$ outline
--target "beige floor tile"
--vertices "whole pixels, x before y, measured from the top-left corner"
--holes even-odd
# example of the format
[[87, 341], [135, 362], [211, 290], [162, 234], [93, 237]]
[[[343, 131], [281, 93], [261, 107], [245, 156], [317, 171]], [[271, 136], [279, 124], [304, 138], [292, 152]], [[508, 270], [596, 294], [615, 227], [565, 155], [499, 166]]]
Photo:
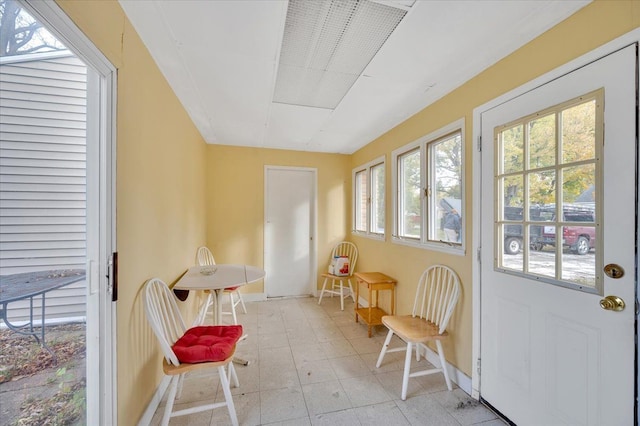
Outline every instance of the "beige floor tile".
[[259, 383], [260, 391], [264, 391], [292, 387], [299, 387], [300, 383], [297, 370], [294, 365], [274, 368], [268, 367], [261, 367], [259, 371]]
[[322, 348], [327, 358], [340, 358], [340, 357], [356, 355], [357, 353], [355, 349], [352, 345], [349, 340], [345, 339], [341, 333], [341, 337], [337, 339], [327, 341], [322, 343]]
[[406, 426], [411, 424], [409, 422], [404, 416], [394, 401], [390, 401], [377, 404], [360, 407], [354, 409], [360, 424], [370, 426]]
[[346, 409], [346, 410], [317, 414], [311, 417], [311, 424], [314, 426], [347, 426], [360, 425], [355, 409]]
[[307, 406], [300, 387], [274, 390], [266, 392], [261, 392], [260, 397], [261, 421], [265, 424], [303, 418], [308, 415]]
[[[407, 401], [400, 401], [404, 352], [386, 354], [380, 369], [375, 366], [386, 332], [385, 327], [376, 327], [374, 336], [368, 339], [366, 325], [354, 322], [353, 303], [350, 298], [345, 303], [345, 310], [341, 311], [338, 297], [323, 299], [321, 306], [315, 298], [291, 298], [247, 303], [248, 314], [237, 315], [249, 337], [238, 344], [236, 355], [250, 361], [249, 366], [235, 365], [241, 387], [231, 389], [240, 425], [245, 426], [264, 425], [303, 426], [307, 425], [390, 426], [418, 425], [457, 426], [471, 425], [496, 426], [505, 424], [492, 413], [454, 385], [454, 392], [447, 392], [443, 375], [439, 373], [410, 379]], [[217, 370], [204, 371], [188, 375], [182, 397], [175, 405], [180, 408], [223, 400]], [[172, 419], [170, 425], [228, 425], [230, 421], [227, 408]], [[152, 426], [159, 425], [166, 395], [153, 417]], [[424, 359], [417, 363], [413, 357], [411, 371], [427, 368], [430, 364]], [[404, 342], [394, 336], [391, 346], [404, 346]]]
[[384, 388], [373, 374], [367, 376], [363, 376], [345, 379], [340, 379], [340, 381], [351, 402], [352, 407], [358, 407], [390, 401], [392, 400], [392, 396], [386, 392]]
[[319, 360], [303, 362], [298, 368], [298, 375], [300, 382], [302, 385], [327, 381], [337, 380], [337, 377], [328, 359]]
[[302, 387], [309, 414], [311, 416], [318, 414], [336, 411], [352, 408], [350, 401], [339, 381], [335, 380], [333, 381], [309, 384]]
[[319, 343], [315, 343], [305, 344], [291, 344], [291, 350], [296, 366], [300, 366], [303, 363], [309, 361], [314, 361], [324, 359], [328, 359], [323, 349], [324, 345], [323, 343]]
[[362, 360], [358, 355], [353, 355], [349, 356], [330, 359], [330, 362], [336, 374], [339, 379], [363, 376], [371, 374], [370, 371]]

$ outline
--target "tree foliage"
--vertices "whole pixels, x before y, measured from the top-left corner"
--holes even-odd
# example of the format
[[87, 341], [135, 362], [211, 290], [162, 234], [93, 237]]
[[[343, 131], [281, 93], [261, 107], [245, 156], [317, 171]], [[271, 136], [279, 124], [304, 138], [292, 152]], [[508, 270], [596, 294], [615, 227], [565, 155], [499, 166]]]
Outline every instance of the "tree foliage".
[[[405, 236], [419, 237], [421, 234], [422, 218], [427, 212], [422, 212], [422, 197], [423, 193], [422, 182], [424, 181], [430, 191], [429, 201], [432, 205], [433, 210], [428, 210], [438, 212], [436, 217], [428, 222], [432, 224], [436, 223], [443, 213], [437, 211], [442, 207], [441, 201], [446, 198], [458, 200], [462, 199], [462, 142], [460, 133], [456, 134], [428, 144], [425, 150], [416, 149], [403, 155], [399, 159], [401, 170], [402, 211], [404, 228], [400, 232]], [[421, 169], [421, 155], [423, 151], [427, 154], [426, 169]], [[429, 230], [430, 238], [434, 238], [438, 230], [437, 226]], [[421, 173], [425, 174], [424, 179]]]
[[401, 233], [406, 236], [420, 237], [421, 230], [421, 171], [420, 150], [415, 150], [403, 155], [400, 159], [402, 171], [401, 175], [402, 181], [402, 203], [403, 211], [400, 213], [403, 217], [404, 228]]
[[434, 144], [431, 151], [435, 159], [435, 182], [437, 198], [439, 200], [447, 198], [461, 199], [462, 195], [461, 190], [462, 152], [461, 137], [459, 134], [453, 137]]
[[25, 11], [22, 8], [18, 3], [12, 0], [0, 0], [0, 56], [8, 56], [21, 55], [31, 53], [61, 50], [66, 48], [57, 40], [36, 20]]
[[[525, 201], [524, 196], [524, 177], [528, 177], [529, 193], [528, 202], [529, 206], [557, 203], [559, 195], [565, 203], [575, 202], [583, 194], [595, 185], [595, 101], [592, 100], [521, 123], [502, 131], [500, 135], [502, 144], [502, 173], [515, 173], [504, 178], [502, 183], [504, 202], [504, 206], [523, 206]], [[555, 165], [561, 166], [557, 169], [562, 173], [560, 186], [562, 193], [558, 195], [558, 181], [560, 177], [556, 175]], [[528, 160], [525, 157], [525, 141], [528, 153]], [[524, 165], [528, 161], [526, 171]]]

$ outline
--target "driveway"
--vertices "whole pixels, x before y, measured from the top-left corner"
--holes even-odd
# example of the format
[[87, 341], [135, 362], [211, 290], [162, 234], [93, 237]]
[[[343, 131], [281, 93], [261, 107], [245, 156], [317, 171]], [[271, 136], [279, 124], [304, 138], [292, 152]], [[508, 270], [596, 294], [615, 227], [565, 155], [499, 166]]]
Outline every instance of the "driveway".
[[[580, 255], [564, 250], [562, 257], [562, 278], [576, 283], [582, 285], [595, 286], [595, 251], [591, 251], [585, 255]], [[556, 263], [553, 248], [549, 248], [542, 251], [529, 250], [529, 269], [532, 273], [553, 278], [555, 274]], [[523, 271], [523, 253], [521, 252], [515, 255], [503, 254], [503, 267]]]

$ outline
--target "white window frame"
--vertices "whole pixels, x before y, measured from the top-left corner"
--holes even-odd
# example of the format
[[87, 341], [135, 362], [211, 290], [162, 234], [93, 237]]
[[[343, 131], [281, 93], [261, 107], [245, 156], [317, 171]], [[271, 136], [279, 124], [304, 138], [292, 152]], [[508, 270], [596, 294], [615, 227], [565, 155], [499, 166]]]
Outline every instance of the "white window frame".
[[[87, 424], [100, 424], [117, 425], [117, 345], [116, 332], [117, 328], [116, 303], [112, 299], [112, 285], [107, 277], [112, 253], [117, 250], [116, 232], [116, 147], [117, 69], [54, 1], [18, 0], [30, 15], [39, 21], [67, 47], [87, 65], [87, 89], [94, 94], [87, 99], [87, 164], [101, 164], [96, 170], [87, 169], [87, 234], [94, 232], [96, 244], [87, 246], [87, 341], [92, 340], [94, 344], [87, 345], [87, 361], [93, 359], [94, 375], [87, 374], [87, 403], [86, 408]], [[90, 217], [96, 218], [95, 223], [90, 223]]]
[[[467, 215], [465, 197], [465, 119], [461, 118], [433, 132], [397, 149], [392, 152], [392, 214], [393, 226], [391, 239], [393, 243], [419, 248], [433, 250], [456, 255], [464, 255], [467, 236], [465, 215]], [[461, 240], [459, 244], [453, 244], [449, 242], [428, 240], [429, 226], [436, 226], [431, 217], [433, 208], [429, 202], [429, 198], [425, 194], [430, 183], [435, 178], [431, 165], [432, 161], [429, 150], [431, 144], [446, 136], [460, 131], [461, 139], [461, 213], [462, 220], [461, 227]], [[399, 235], [400, 218], [398, 213], [400, 192], [399, 194], [399, 182], [400, 184], [398, 161], [401, 156], [415, 149], [420, 149], [421, 191], [421, 235], [419, 239], [404, 237]]]
[[[386, 181], [387, 173], [386, 160], [385, 156], [381, 156], [367, 163], [357, 167], [352, 170], [352, 234], [377, 240], [384, 241], [386, 237]], [[383, 233], [373, 232], [371, 229], [372, 214], [371, 207], [374, 195], [371, 192], [372, 172], [374, 167], [380, 166], [382, 164], [385, 175], [385, 199], [383, 200], [385, 213], [385, 227]], [[366, 230], [360, 230], [356, 229], [356, 219], [358, 214], [356, 197], [357, 191], [356, 175], [362, 172], [366, 172], [367, 179], [366, 210]]]

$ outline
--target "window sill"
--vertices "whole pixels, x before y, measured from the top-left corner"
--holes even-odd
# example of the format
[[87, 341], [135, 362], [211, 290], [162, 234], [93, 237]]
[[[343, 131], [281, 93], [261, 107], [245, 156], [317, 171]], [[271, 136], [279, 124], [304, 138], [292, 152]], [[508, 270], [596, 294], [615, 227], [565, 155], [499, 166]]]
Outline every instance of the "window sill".
[[384, 241], [386, 240], [385, 235], [368, 233], [360, 231], [352, 231], [352, 235], [366, 238], [379, 241]]
[[425, 243], [413, 240], [410, 240], [398, 237], [392, 237], [392, 242], [395, 244], [407, 246], [415, 248], [430, 250], [460, 256], [464, 256], [466, 253], [464, 247], [464, 242], [459, 245], [450, 245], [446, 243], [430, 242], [425, 242]]

